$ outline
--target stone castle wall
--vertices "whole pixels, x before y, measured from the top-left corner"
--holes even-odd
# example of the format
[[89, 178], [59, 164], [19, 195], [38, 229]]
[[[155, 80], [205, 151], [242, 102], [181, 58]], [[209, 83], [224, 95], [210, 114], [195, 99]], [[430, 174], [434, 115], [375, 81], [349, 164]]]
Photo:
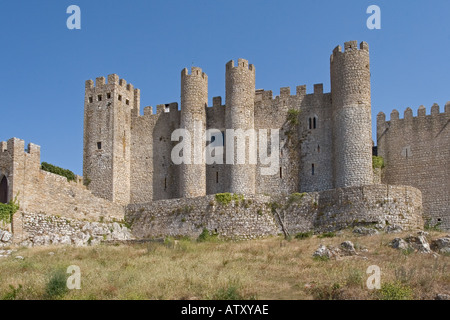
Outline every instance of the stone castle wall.
[[100, 219], [105, 221], [122, 220], [124, 216], [124, 207], [120, 205], [94, 195], [79, 181], [68, 182], [66, 178], [40, 169], [40, 147], [32, 144], [28, 144], [28, 150], [24, 152], [24, 140], [13, 138], [1, 143], [2, 149], [0, 153], [0, 177], [6, 176], [8, 180], [8, 201], [17, 198], [21, 209], [14, 215], [13, 230], [15, 236], [22, 237], [24, 232], [22, 214], [32, 213], [55, 216], [82, 221], [99, 221]]
[[380, 113], [377, 118], [378, 155], [384, 158], [385, 166], [382, 177], [382, 183], [409, 185], [420, 189], [423, 195], [424, 219], [432, 226], [438, 225], [444, 229], [450, 230], [450, 116], [450, 103], [446, 104], [444, 112], [440, 112], [437, 103], [431, 107], [431, 114], [427, 115], [425, 107], [421, 106], [415, 118], [411, 109], [407, 108], [404, 114], [404, 118], [400, 120], [398, 111], [394, 110], [390, 116], [390, 120], [386, 121], [385, 113]]
[[246, 195], [227, 204], [220, 203], [214, 195], [189, 199], [164, 200], [143, 204], [130, 204], [126, 211], [126, 220], [130, 223], [133, 234], [138, 238], [148, 238], [168, 236], [182, 236], [197, 237], [205, 228], [226, 238], [237, 239], [247, 239], [282, 234], [280, 219], [291, 234], [313, 230], [318, 232], [331, 231], [356, 226], [374, 226], [382, 228], [392, 224], [407, 229], [419, 229], [423, 227], [421, 199], [421, 192], [415, 188], [400, 186], [372, 185], [373, 186], [354, 187], [294, 195], [285, 197], [270, 197], [262, 195]]

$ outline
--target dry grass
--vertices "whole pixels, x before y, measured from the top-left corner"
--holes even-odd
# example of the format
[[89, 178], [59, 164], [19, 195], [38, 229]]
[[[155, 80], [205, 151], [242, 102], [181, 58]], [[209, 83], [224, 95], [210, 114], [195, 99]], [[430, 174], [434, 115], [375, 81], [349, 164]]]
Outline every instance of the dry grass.
[[[304, 240], [283, 241], [279, 238], [240, 242], [202, 242], [180, 240], [177, 246], [154, 243], [135, 245], [103, 245], [95, 247], [79, 248], [68, 247], [22, 248], [10, 257], [0, 260], [0, 299], [207, 299], [379, 299], [384, 298], [403, 299], [433, 299], [437, 293], [450, 293], [450, 273], [447, 265], [450, 261], [450, 257], [442, 255], [436, 258], [422, 254], [401, 252], [386, 246], [392, 239], [406, 234], [377, 235], [368, 237], [358, 237], [348, 232], [340, 236], [320, 239], [315, 236]], [[312, 258], [312, 254], [320, 244], [337, 246], [345, 240], [353, 241], [357, 247], [366, 247], [369, 251], [358, 254], [367, 258], [346, 258], [342, 260], [317, 261]], [[76, 265], [81, 268], [82, 290], [68, 290], [59, 295], [48, 295], [50, 279], [62, 270], [66, 270], [69, 265]], [[381, 267], [383, 290], [369, 291], [366, 286], [367, 275], [366, 270], [371, 264]], [[431, 236], [435, 238], [444, 235], [433, 231]], [[18, 255], [24, 256], [24, 260], [14, 259]]]

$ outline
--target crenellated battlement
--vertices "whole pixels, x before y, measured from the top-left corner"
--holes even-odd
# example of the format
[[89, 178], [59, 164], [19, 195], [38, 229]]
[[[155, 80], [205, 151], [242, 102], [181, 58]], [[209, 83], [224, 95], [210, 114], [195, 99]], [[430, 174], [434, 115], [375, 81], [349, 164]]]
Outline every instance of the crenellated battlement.
[[226, 70], [230, 70], [234, 68], [248, 69], [249, 70], [255, 72], [255, 68], [253, 64], [249, 64], [248, 61], [249, 60], [239, 58], [238, 61], [237, 65], [234, 64], [234, 60], [230, 60], [226, 65]]
[[184, 68], [181, 72], [182, 79], [186, 77], [200, 77], [205, 80], [207, 81], [208, 79], [208, 75], [207, 77], [206, 73], [202, 72], [202, 69], [198, 67], [191, 67], [191, 73], [190, 75], [187, 68]]
[[330, 57], [330, 62], [332, 63], [337, 56], [355, 52], [360, 51], [366, 52], [369, 53], [369, 46], [367, 42], [361, 42], [358, 49], [358, 42], [356, 41], [349, 41], [344, 43], [344, 51], [342, 51], [342, 47], [339, 45], [334, 48], [333, 52]]
[[390, 121], [404, 120], [409, 121], [417, 119], [418, 120], [426, 118], [431, 118], [436, 117], [440, 115], [446, 115], [450, 116], [450, 102], [447, 102], [444, 108], [443, 112], [440, 112], [440, 106], [436, 103], [433, 104], [430, 110], [431, 112], [428, 114], [425, 106], [421, 105], [417, 110], [417, 115], [414, 117], [413, 110], [409, 107], [406, 108], [403, 114], [403, 118], [401, 118], [399, 113], [395, 108], [390, 114], [390, 120], [386, 121], [386, 116], [384, 112], [379, 112], [377, 116], [377, 123], [392, 122]]
[[25, 141], [21, 139], [16, 138], [12, 138], [7, 141], [1, 141], [0, 144], [0, 152], [2, 153], [6, 152], [4, 153], [16, 154], [23, 153], [31, 155], [40, 155], [40, 146], [33, 143], [28, 144], [26, 150], [25, 147]]
[[305, 85], [296, 86], [296, 95], [291, 95], [291, 87], [284, 87], [280, 88], [280, 94], [274, 97], [273, 95], [273, 91], [269, 90], [259, 89], [255, 91], [255, 101], [265, 101], [263, 102], [271, 101], [275, 101], [279, 99], [294, 98], [302, 98], [307, 96], [320, 95], [324, 95], [323, 88], [323, 84], [322, 83], [313, 85], [314, 90], [313, 93], [307, 94], [307, 86]]
[[105, 76], [97, 77], [95, 81], [95, 86], [93, 80], [87, 80], [85, 83], [85, 88], [88, 89], [101, 89], [109, 85], [116, 85], [125, 89], [128, 91], [134, 91], [139, 89], [134, 89], [134, 87], [131, 83], [127, 85], [127, 81], [124, 79], [120, 79], [120, 77], [116, 74], [110, 74], [107, 78], [107, 83]]

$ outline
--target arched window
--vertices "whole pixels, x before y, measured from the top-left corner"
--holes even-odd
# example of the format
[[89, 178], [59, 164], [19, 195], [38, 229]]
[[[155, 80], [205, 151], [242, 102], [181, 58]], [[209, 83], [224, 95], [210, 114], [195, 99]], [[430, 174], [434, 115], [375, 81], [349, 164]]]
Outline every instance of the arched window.
[[2, 203], [6, 204], [8, 201], [8, 182], [6, 176], [3, 176], [0, 183], [0, 203]]

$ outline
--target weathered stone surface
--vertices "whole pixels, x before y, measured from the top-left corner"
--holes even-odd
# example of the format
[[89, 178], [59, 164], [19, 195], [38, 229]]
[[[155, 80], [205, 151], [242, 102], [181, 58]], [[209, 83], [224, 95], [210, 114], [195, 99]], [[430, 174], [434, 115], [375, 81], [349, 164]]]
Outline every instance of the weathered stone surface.
[[357, 253], [355, 249], [354, 244], [350, 241], [346, 241], [342, 243], [341, 244], [340, 246], [342, 251], [345, 255], [354, 256], [352, 255], [357, 255]]
[[432, 241], [430, 246], [432, 250], [437, 252], [440, 253], [446, 254], [450, 254], [450, 237], [447, 236], [447, 237], [437, 239]]
[[450, 300], [450, 295], [448, 294], [437, 294], [435, 298], [435, 300]]
[[389, 225], [385, 227], [385, 232], [388, 233], [399, 233], [403, 231], [403, 228], [401, 226], [397, 225]]
[[404, 250], [408, 250], [410, 247], [408, 243], [404, 240], [400, 238], [395, 238], [390, 244], [391, 247], [395, 249]]
[[416, 236], [410, 236], [405, 239], [406, 242], [415, 250], [421, 253], [432, 253], [430, 246], [425, 236], [423, 235], [420, 235]]
[[0, 230], [0, 241], [5, 242], [10, 242], [12, 240], [12, 236], [13, 236], [10, 232], [6, 231]]
[[359, 227], [355, 227], [357, 228], [354, 228], [353, 233], [361, 235], [374, 235], [379, 233], [379, 231], [374, 228]]
[[98, 244], [103, 240], [128, 240], [133, 238], [129, 230], [125, 227], [116, 222], [110, 223], [91, 222], [39, 214], [26, 213], [23, 216], [24, 225], [23, 225], [27, 238], [22, 241], [20, 245], [27, 246], [67, 245], [81, 246], [94, 245]]

